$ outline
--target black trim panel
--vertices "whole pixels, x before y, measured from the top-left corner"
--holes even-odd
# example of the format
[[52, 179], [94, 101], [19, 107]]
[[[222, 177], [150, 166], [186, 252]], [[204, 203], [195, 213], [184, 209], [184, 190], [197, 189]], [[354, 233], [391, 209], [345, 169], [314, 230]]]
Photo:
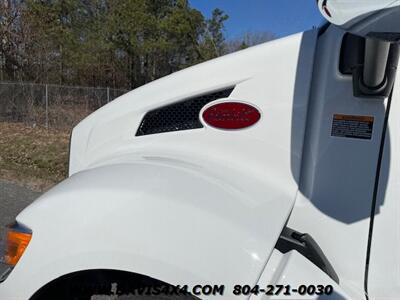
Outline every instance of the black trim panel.
[[295, 250], [301, 254], [309, 260], [315, 265], [328, 275], [334, 281], [339, 284], [339, 278], [334, 269], [324, 254], [322, 250], [312, 237], [306, 233], [301, 233], [287, 227], [285, 227], [282, 232], [279, 238], [275, 247], [278, 250], [283, 253], [286, 253], [290, 251]]
[[146, 113], [136, 133], [136, 136], [140, 136], [168, 132], [202, 128], [203, 126], [199, 118], [199, 114], [202, 108], [207, 104], [215, 100], [228, 97], [235, 87], [230, 87], [223, 90], [201, 95], [155, 109]]

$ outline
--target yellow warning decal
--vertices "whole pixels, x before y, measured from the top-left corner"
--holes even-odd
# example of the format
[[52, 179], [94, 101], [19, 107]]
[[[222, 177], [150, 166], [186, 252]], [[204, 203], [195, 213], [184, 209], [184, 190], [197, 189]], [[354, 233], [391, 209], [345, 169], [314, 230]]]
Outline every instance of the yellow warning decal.
[[372, 116], [349, 115], [339, 114], [334, 114], [332, 123], [331, 136], [350, 138], [367, 139], [371, 139], [373, 130], [374, 117]]

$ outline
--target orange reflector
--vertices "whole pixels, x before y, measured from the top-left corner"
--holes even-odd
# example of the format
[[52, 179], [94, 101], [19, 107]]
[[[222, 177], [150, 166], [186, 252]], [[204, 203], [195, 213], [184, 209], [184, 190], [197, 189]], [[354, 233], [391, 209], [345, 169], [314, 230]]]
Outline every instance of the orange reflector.
[[6, 243], [5, 263], [10, 265], [15, 266], [23, 254], [31, 239], [32, 234], [30, 233], [26, 233], [14, 231], [11, 227], [7, 232]]

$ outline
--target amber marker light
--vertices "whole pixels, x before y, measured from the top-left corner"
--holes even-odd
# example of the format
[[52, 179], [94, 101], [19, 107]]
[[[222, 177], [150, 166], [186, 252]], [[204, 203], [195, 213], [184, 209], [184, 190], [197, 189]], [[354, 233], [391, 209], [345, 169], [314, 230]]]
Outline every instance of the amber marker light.
[[30, 231], [23, 227], [17, 224], [13, 224], [7, 228], [6, 238], [5, 243], [4, 263], [11, 266], [15, 266], [23, 254], [27, 247], [31, 239], [32, 235]]

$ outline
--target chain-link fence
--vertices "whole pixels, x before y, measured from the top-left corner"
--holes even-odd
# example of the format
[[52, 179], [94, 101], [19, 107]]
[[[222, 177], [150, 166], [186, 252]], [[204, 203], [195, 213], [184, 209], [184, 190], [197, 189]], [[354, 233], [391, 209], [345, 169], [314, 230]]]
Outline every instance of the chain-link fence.
[[85, 117], [92, 112], [128, 91], [124, 90], [107, 88], [67, 86], [48, 84], [38, 84], [19, 82], [0, 82], [0, 121], [17, 122], [21, 122], [31, 126], [42, 126], [48, 128], [66, 129], [74, 126]]

